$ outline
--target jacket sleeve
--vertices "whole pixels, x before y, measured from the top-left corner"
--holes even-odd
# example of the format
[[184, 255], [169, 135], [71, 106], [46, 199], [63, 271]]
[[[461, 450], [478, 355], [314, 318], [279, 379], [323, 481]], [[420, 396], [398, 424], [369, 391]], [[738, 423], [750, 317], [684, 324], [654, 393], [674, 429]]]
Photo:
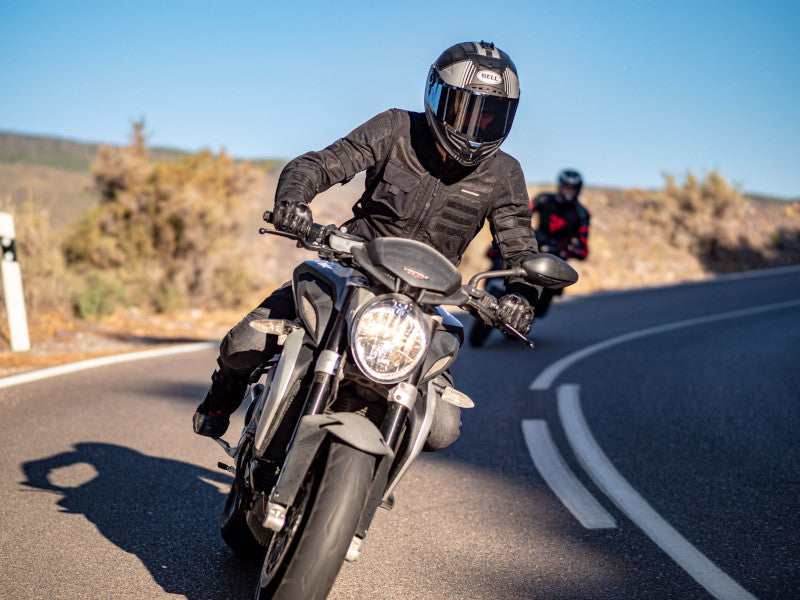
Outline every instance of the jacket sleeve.
[[392, 109], [379, 114], [322, 150], [305, 153], [289, 162], [282, 171], [278, 182], [275, 199], [294, 198], [308, 203], [317, 195], [337, 183], [346, 183], [356, 174], [376, 164], [388, 153], [393, 140], [397, 109]]
[[578, 233], [571, 245], [570, 254], [571, 256], [580, 260], [586, 259], [588, 255], [588, 240], [590, 220], [590, 214], [582, 205], [578, 205], [578, 210], [579, 224]]
[[[532, 214], [523, 173], [516, 160], [507, 176], [500, 176], [492, 209], [488, 216], [494, 244], [499, 250], [503, 263], [503, 268], [515, 268], [521, 265], [523, 258], [538, 252], [537, 242], [531, 224]], [[532, 304], [536, 303], [540, 290], [519, 277], [508, 277], [505, 282], [507, 292], [520, 294]]]

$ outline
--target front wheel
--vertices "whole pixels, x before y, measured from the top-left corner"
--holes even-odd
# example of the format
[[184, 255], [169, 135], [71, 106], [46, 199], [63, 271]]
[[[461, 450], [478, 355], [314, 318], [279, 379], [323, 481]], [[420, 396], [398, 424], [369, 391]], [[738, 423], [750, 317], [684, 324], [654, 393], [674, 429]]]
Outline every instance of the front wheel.
[[339, 442], [331, 442], [321, 453], [308, 472], [292, 506], [288, 510], [285, 525], [282, 531], [274, 535], [266, 554], [260, 577], [256, 600], [321, 600], [326, 598], [344, 560], [354, 534], [369, 492], [375, 465], [375, 457]]

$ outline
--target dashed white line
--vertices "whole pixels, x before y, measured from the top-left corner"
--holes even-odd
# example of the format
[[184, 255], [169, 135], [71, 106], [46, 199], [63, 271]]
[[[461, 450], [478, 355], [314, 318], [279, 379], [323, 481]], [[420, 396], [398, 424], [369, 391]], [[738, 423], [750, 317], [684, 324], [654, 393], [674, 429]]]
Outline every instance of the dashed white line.
[[595, 483], [636, 525], [683, 569], [716, 598], [727, 600], [755, 600], [753, 596], [720, 569], [685, 539], [651, 507], [619, 473], [603, 452], [591, 434], [580, 407], [579, 385], [562, 385], [557, 390], [559, 414], [570, 444], [581, 464]]
[[[615, 504], [679, 565], [714, 596], [724, 600], [755, 599], [752, 595], [719, 569], [670, 526], [619, 474], [596, 443], [581, 412], [577, 385], [561, 386], [558, 390], [559, 414], [570, 444], [582, 465], [593, 480]], [[700, 317], [631, 332], [589, 346], [555, 361], [540, 373], [530, 386], [530, 390], [547, 390], [561, 373], [575, 363], [602, 350], [625, 342], [682, 328], [800, 306], [800, 299]], [[536, 462], [536, 457], [529, 444], [529, 450]]]
[[616, 528], [616, 521], [583, 486], [566, 464], [555, 446], [546, 422], [542, 420], [522, 420], [522, 429], [528, 449], [535, 465], [544, 480], [565, 506], [586, 529]]

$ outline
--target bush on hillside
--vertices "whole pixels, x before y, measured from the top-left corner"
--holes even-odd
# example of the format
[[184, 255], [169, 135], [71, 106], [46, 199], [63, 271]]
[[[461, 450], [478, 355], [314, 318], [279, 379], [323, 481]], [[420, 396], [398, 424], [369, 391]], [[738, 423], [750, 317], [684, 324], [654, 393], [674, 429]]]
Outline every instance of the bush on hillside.
[[752, 213], [751, 206], [738, 189], [717, 172], [713, 170], [701, 180], [690, 172], [681, 186], [672, 175], [664, 175], [666, 186], [648, 197], [645, 201], [644, 217], [647, 221], [664, 229], [669, 242], [673, 247], [685, 249], [710, 264], [730, 260], [732, 248], [748, 246], [752, 240], [742, 238], [741, 234]]
[[[765, 222], [764, 210], [757, 210], [753, 202], [744, 196], [718, 172], [712, 171], [701, 180], [689, 172], [683, 184], [679, 185], [671, 175], [665, 175], [666, 187], [653, 193], [636, 190], [628, 193], [631, 203], [643, 205], [642, 218], [673, 248], [684, 250], [697, 258], [707, 272], [722, 273], [796, 263], [800, 256], [796, 223], [791, 227], [779, 228], [774, 222]], [[785, 208], [791, 213], [791, 204]]]
[[82, 316], [99, 315], [121, 303], [162, 312], [194, 305], [210, 308], [237, 306], [240, 295], [251, 292], [244, 251], [236, 241], [240, 225], [242, 197], [253, 177], [250, 165], [237, 163], [223, 152], [217, 155], [204, 151], [174, 160], [151, 160], [146, 146], [143, 123], [135, 123], [129, 146], [119, 148], [103, 146], [92, 166], [92, 173], [102, 202], [83, 216], [65, 242], [64, 253], [69, 268], [83, 276], [84, 287], [75, 304]]
[[[15, 243], [18, 259], [23, 276], [23, 290], [28, 314], [64, 310], [68, 309], [68, 293], [64, 291], [70, 289], [70, 281], [60, 247], [61, 237], [51, 226], [51, 221], [48, 209], [32, 197], [23, 202], [15, 204], [8, 199], [0, 199], [0, 211], [13, 215], [16, 235]], [[5, 303], [0, 301], [0, 311], [4, 311]]]

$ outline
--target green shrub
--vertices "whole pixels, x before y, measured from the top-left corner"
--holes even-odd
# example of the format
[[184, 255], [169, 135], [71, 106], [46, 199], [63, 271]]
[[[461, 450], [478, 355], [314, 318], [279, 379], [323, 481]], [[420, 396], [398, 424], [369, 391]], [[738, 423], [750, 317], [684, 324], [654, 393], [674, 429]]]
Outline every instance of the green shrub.
[[86, 213], [63, 245], [68, 266], [86, 273], [93, 271], [112, 278], [124, 286], [128, 301], [141, 308], [164, 312], [192, 304], [208, 308], [219, 308], [233, 296], [250, 293], [254, 289], [247, 271], [246, 250], [237, 241], [241, 227], [243, 196], [253, 181], [254, 172], [248, 163], [238, 163], [223, 152], [217, 155], [204, 151], [170, 160], [151, 160], [146, 146], [142, 123], [136, 123], [129, 146], [121, 148], [102, 147], [92, 167], [96, 187], [103, 199], [100, 204]]
[[117, 281], [101, 274], [91, 274], [85, 283], [85, 288], [77, 293], [75, 299], [75, 309], [78, 316], [84, 319], [98, 320], [103, 317], [114, 313], [126, 301], [124, 287]]

